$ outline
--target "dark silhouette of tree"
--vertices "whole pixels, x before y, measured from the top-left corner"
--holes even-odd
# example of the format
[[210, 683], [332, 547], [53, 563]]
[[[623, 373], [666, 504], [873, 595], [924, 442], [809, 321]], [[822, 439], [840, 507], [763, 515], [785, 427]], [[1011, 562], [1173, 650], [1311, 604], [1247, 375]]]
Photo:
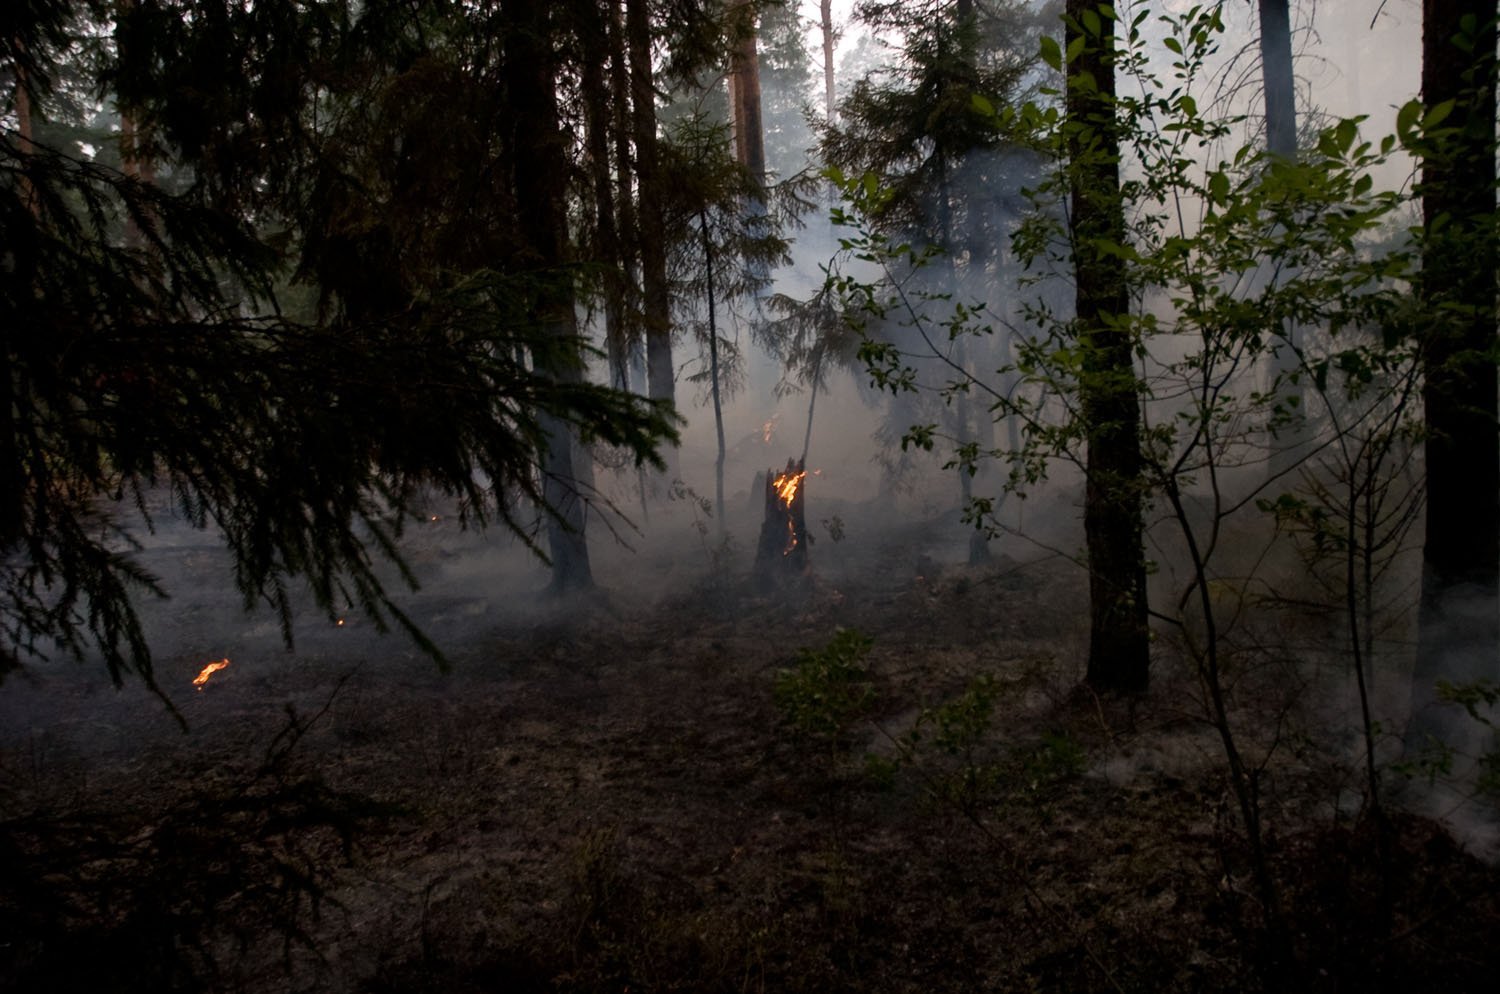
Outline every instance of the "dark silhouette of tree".
[[1119, 174], [1119, 144], [1114, 97], [1114, 20], [1100, 15], [1090, 0], [1068, 0], [1065, 17], [1066, 51], [1083, 46], [1067, 68], [1066, 101], [1069, 124], [1069, 169], [1077, 336], [1083, 355], [1080, 397], [1087, 434], [1085, 525], [1090, 577], [1090, 642], [1086, 680], [1099, 690], [1142, 691], [1148, 686], [1149, 636], [1143, 547], [1140, 389], [1134, 367], [1135, 339], [1130, 329], [1128, 288], [1119, 262], [1103, 246], [1125, 244], [1125, 226]]
[[[502, 524], [532, 542], [530, 523], [507, 493], [530, 498], [561, 528], [570, 513], [553, 487], [573, 468], [560, 462], [562, 429], [626, 448], [645, 460], [673, 430], [664, 407], [584, 382], [562, 312], [572, 283], [562, 247], [554, 179], [525, 172], [556, 161], [561, 135], [547, 129], [545, 63], [504, 28], [516, 7], [382, 4], [31, 4], [12, 19], [0, 52], [33, 109], [47, 107], [87, 22], [100, 25], [119, 15], [117, 51], [90, 52], [94, 86], [109, 87], [175, 175], [159, 185], [65, 149], [0, 130], [0, 323], [4, 336], [0, 411], [0, 623], [5, 667], [54, 644], [78, 655], [94, 644], [116, 680], [132, 670], [150, 681], [151, 661], [132, 598], [163, 592], [131, 557], [131, 534], [150, 487], [166, 488], [189, 521], [223, 532], [246, 600], [274, 604], [288, 633], [298, 582], [329, 615], [360, 607], [380, 625], [398, 624], [436, 652], [389, 598], [377, 561], [400, 558], [396, 541], [422, 487], [457, 496], [470, 522]], [[140, 248], [122, 244], [122, 217], [138, 226]], [[548, 147], [517, 149], [529, 127]], [[521, 194], [537, 188], [546, 194], [523, 208]], [[566, 570], [566, 548], [551, 553]]]
[[1433, 691], [1438, 679], [1460, 682], [1495, 677], [1495, 661], [1500, 651], [1500, 504], [1500, 437], [1497, 433], [1495, 164], [1496, 6], [1494, 0], [1428, 0], [1424, 3], [1422, 97], [1427, 119], [1420, 141], [1422, 172], [1419, 190], [1423, 205], [1422, 270], [1418, 286], [1426, 326], [1418, 330], [1423, 339], [1426, 480], [1426, 520], [1417, 661], [1407, 742], [1416, 745], [1439, 730]]

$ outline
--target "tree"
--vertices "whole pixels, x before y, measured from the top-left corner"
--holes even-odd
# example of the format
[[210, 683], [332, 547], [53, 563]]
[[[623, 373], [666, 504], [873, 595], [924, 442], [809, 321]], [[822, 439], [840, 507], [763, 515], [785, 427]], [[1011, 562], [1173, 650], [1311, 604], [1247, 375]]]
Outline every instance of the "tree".
[[[306, 582], [317, 606], [332, 616], [357, 606], [383, 627], [394, 622], [437, 651], [392, 602], [375, 565], [400, 558], [397, 540], [423, 486], [458, 496], [471, 523], [501, 523], [531, 542], [531, 531], [506, 493], [519, 492], [560, 518], [550, 483], [560, 477], [558, 425], [648, 458], [674, 432], [667, 408], [577, 378], [577, 344], [557, 323], [567, 273], [552, 242], [529, 257], [516, 236], [558, 232], [555, 215], [518, 216], [517, 196], [533, 182], [510, 169], [525, 151], [504, 136], [525, 75], [525, 45], [508, 38], [512, 58], [496, 60], [494, 11], [381, 4], [243, 5], [138, 3], [122, 10], [117, 51], [97, 51], [95, 86], [109, 86], [187, 181], [172, 191], [70, 151], [0, 132], [0, 232], [10, 260], [0, 271], [0, 327], [5, 328], [0, 405], [0, 624], [5, 669], [54, 642], [75, 655], [95, 644], [115, 680], [132, 671], [151, 684], [151, 656], [135, 612], [134, 597], [165, 592], [130, 556], [148, 488], [165, 487], [188, 520], [224, 533], [246, 601], [274, 604], [290, 637], [295, 584]], [[19, 72], [30, 106], [45, 109], [87, 26], [106, 22], [115, 5], [29, 3], [0, 44], [0, 61]], [[139, 225], [141, 248], [120, 243], [120, 217]], [[522, 118], [536, 123], [546, 116], [545, 97], [534, 97]]]
[[[1496, 326], [1495, 306], [1497, 249], [1495, 224], [1496, 4], [1491, 0], [1426, 0], [1423, 9], [1422, 117], [1416, 143], [1421, 156], [1422, 268], [1418, 289], [1427, 326], [1422, 329], [1427, 497], [1417, 666], [1413, 677], [1412, 718], [1406, 741], [1413, 746], [1440, 732], [1441, 718], [1433, 704], [1436, 681], [1496, 680], [1495, 658], [1500, 651], [1500, 497], [1500, 437], [1497, 433]], [[1403, 121], [1409, 130], [1417, 125], [1414, 112]]]
[[667, 247], [665, 241], [664, 202], [669, 194], [662, 182], [659, 163], [655, 76], [652, 61], [652, 32], [647, 0], [625, 0], [625, 37], [629, 59], [635, 175], [638, 186], [636, 206], [639, 240], [638, 248], [642, 277], [642, 295], [650, 398], [670, 404], [675, 403], [675, 372], [672, 359], [672, 330], [670, 293], [667, 278]]
[[754, 176], [763, 180], [766, 170], [766, 162], [761, 100], [761, 82], [760, 63], [757, 50], [757, 5], [751, 0], [731, 0], [729, 31], [731, 43], [728, 74], [732, 128], [737, 161]]
[[1289, 0], [1258, 0], [1261, 56], [1266, 124], [1266, 145], [1271, 152], [1285, 158], [1294, 158], [1297, 150], [1297, 133]]
[[820, 16], [819, 25], [822, 43], [825, 115], [830, 124], [836, 119], [836, 102], [834, 52], [836, 36], [832, 15], [832, 0], [820, 0]]
[[[1033, 55], [1021, 48], [1029, 41], [1030, 14], [1010, 4], [936, 0], [920, 4], [870, 3], [861, 6], [859, 15], [874, 26], [903, 31], [907, 40], [900, 63], [862, 78], [840, 108], [840, 121], [827, 127], [822, 151], [829, 165], [850, 175], [876, 174], [892, 195], [880, 199], [875, 224], [934, 252], [912, 290], [941, 308], [939, 298], [953, 294], [967, 301], [991, 298], [1008, 239], [1006, 197], [1018, 198], [1025, 178], [1005, 139], [972, 106], [976, 97], [994, 106], [1016, 101], [1023, 94]], [[935, 412], [928, 397], [898, 390], [891, 402], [892, 434], [899, 438], [922, 416], [936, 417], [969, 457], [954, 461], [961, 503], [967, 510], [975, 498], [973, 483], [979, 467], [971, 452], [993, 429], [992, 420], [961, 391]], [[957, 337], [937, 360], [963, 367], [985, 364], [988, 343]], [[987, 549], [984, 532], [970, 527], [970, 561], [983, 560]], [[889, 493], [902, 466], [898, 461], [882, 482]]]
[[1149, 682], [1149, 640], [1142, 516], [1141, 396], [1134, 365], [1136, 345], [1129, 316], [1129, 291], [1119, 259], [1103, 247], [1125, 244], [1125, 225], [1119, 175], [1120, 155], [1114, 84], [1114, 16], [1088, 0], [1068, 0], [1065, 18], [1067, 52], [1079, 51], [1068, 67], [1066, 99], [1069, 124], [1068, 177], [1071, 190], [1072, 243], [1077, 338], [1083, 353], [1082, 406], [1087, 435], [1085, 523], [1090, 581], [1090, 641], [1087, 682], [1102, 690], [1143, 691]]
[[[555, 348], [539, 354], [538, 371], [561, 383], [583, 384], [582, 361], [578, 351], [573, 283], [565, 268], [568, 260], [567, 185], [569, 167], [565, 136], [559, 125], [556, 100], [557, 82], [552, 30], [546, 8], [521, 0], [507, 0], [502, 7], [505, 31], [505, 80], [510, 111], [510, 162], [525, 264], [534, 265], [538, 275], [526, 306], [539, 334], [555, 343]], [[542, 500], [552, 511], [547, 528], [549, 555], [554, 568], [552, 586], [558, 590], [585, 589], [594, 585], [584, 530], [586, 491], [575, 463], [574, 439], [567, 421], [551, 412], [543, 412], [538, 421], [542, 432]]]

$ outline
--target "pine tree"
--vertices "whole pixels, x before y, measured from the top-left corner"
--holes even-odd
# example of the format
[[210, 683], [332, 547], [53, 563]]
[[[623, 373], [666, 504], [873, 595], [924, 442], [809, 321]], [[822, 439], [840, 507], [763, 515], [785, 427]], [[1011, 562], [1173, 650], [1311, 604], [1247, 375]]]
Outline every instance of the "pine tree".
[[[399, 556], [397, 540], [420, 486], [459, 496], [471, 522], [505, 524], [530, 541], [528, 524], [501, 494], [511, 490], [547, 508], [558, 424], [648, 458], [673, 429], [665, 408], [577, 378], [577, 342], [537, 317], [537, 296], [572, 281], [555, 246], [527, 246], [539, 223], [518, 213], [515, 144], [502, 140], [515, 109], [490, 12], [452, 5], [224, 5], [184, 3], [119, 8], [117, 54], [98, 53], [96, 86], [108, 86], [180, 181], [155, 185], [72, 150], [0, 132], [0, 311], [5, 375], [0, 376], [0, 626], [6, 667], [54, 642], [77, 655], [96, 644], [114, 678], [152, 670], [133, 598], [163, 591], [131, 558], [131, 536], [151, 487], [167, 488], [188, 520], [223, 531], [247, 602], [270, 601], [289, 632], [295, 584], [305, 581], [318, 608], [333, 615], [352, 605], [425, 641], [390, 599], [375, 565]], [[84, 32], [68, 7], [28, 2], [0, 49], [35, 113], [44, 114]], [[98, 26], [117, 14], [115, 4], [75, 4], [78, 17]], [[122, 218], [139, 226], [139, 248], [122, 243]]]

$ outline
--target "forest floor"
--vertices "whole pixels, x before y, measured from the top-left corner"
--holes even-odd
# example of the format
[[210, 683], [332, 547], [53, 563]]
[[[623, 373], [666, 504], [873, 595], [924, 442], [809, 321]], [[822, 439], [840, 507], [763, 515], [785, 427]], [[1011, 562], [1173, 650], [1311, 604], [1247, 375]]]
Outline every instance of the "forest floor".
[[[152, 617], [171, 627], [156, 672], [186, 721], [186, 732], [138, 682], [117, 691], [78, 663], [38, 666], [0, 687], [0, 856], [0, 986], [9, 991], [653, 992], [1214, 991], [1491, 991], [1500, 965], [1500, 876], [1433, 821], [1413, 815], [1369, 819], [1355, 763], [1308, 745], [1317, 717], [1260, 705], [1252, 676], [1241, 685], [1234, 716], [1253, 752], [1276, 742], [1259, 783], [1268, 839], [1294, 960], [1277, 974], [1266, 965], [1264, 921], [1216, 733], [1204, 720], [1191, 676], [1163, 660], [1144, 699], [1103, 701], [1079, 689], [1086, 630], [1084, 576], [1060, 558], [962, 565], [952, 546], [851, 526], [841, 542], [819, 540], [811, 573], [767, 594], [750, 582], [747, 562], [704, 559], [663, 593], [631, 578], [655, 569], [648, 554], [600, 564], [611, 593], [563, 606], [508, 587], [480, 590], [454, 535], [418, 547], [413, 565], [441, 583], [412, 613], [440, 641], [460, 633], [445, 674], [400, 641], [304, 620], [295, 655], [279, 651], [274, 620], [234, 633], [211, 629], [232, 607], [221, 552], [167, 536], [158, 554], [175, 565], [187, 593]], [[839, 682], [776, 692], [779, 673], [823, 666], [841, 628], [873, 640]], [[233, 654], [233, 663], [195, 694], [187, 684], [204, 660]], [[799, 732], [787, 715], [827, 709], [823, 733]]]

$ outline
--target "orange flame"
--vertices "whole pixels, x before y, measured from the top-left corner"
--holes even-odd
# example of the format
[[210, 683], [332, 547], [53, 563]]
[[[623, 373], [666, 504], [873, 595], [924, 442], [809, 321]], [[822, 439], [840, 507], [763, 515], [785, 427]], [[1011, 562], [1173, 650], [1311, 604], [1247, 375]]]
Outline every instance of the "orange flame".
[[779, 414], [774, 416], [769, 420], [762, 425], [763, 442], [769, 444], [780, 416]]
[[208, 663], [193, 681], [194, 686], [201, 692], [204, 686], [213, 674], [229, 666], [231, 661], [227, 658]]
[[772, 486], [783, 504], [790, 506], [807, 474], [805, 471], [789, 471], [777, 475], [772, 482]]

